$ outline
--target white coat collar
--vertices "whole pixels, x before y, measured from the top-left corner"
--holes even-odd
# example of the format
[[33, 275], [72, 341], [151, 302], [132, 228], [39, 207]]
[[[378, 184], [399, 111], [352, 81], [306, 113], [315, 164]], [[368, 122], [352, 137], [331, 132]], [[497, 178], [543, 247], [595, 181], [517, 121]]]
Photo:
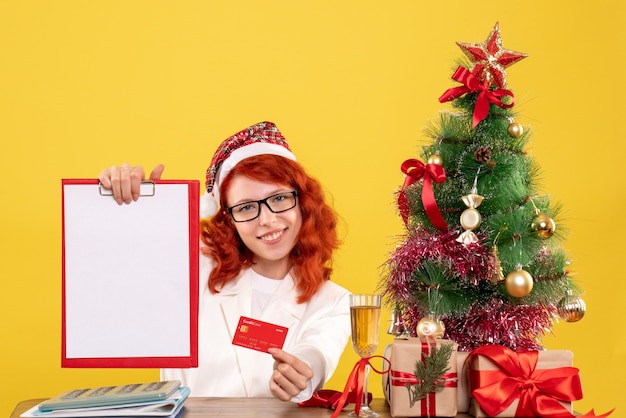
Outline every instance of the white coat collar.
[[[289, 327], [293, 323], [298, 322], [302, 317], [306, 308], [306, 304], [298, 304], [296, 300], [298, 293], [295, 288], [296, 284], [291, 274], [287, 274], [280, 285], [270, 299], [260, 318], [255, 318], [263, 321]], [[237, 280], [227, 283], [219, 292], [218, 296], [221, 300], [220, 304], [230, 330], [234, 330], [238, 323], [240, 316], [250, 316], [252, 303], [252, 275], [257, 274], [250, 269], [246, 269]]]

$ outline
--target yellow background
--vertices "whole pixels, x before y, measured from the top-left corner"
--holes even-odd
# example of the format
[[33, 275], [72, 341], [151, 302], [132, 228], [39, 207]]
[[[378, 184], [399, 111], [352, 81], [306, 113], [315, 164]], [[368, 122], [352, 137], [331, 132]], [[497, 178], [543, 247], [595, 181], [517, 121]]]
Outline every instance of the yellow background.
[[[126, 161], [150, 167], [159, 162], [166, 163], [165, 178], [202, 180], [214, 148], [223, 138], [261, 119], [276, 122], [302, 163], [323, 182], [343, 220], [344, 244], [337, 256], [335, 280], [355, 293], [375, 290], [383, 264], [403, 230], [393, 202], [393, 194], [403, 181], [399, 168], [403, 159], [415, 157], [424, 138], [421, 129], [447, 106], [436, 101], [444, 90], [457, 84], [449, 78], [461, 53], [455, 42], [482, 42], [497, 20], [500, 24], [504, 46], [530, 55], [507, 70], [508, 81], [516, 96], [518, 121], [535, 130], [530, 151], [542, 166], [541, 189], [565, 207], [559, 227], [571, 231], [563, 245], [570, 253], [580, 286], [586, 290], [587, 316], [577, 324], [559, 323], [546, 341], [547, 348], [572, 350], [584, 381], [585, 397], [575, 408], [585, 412], [592, 407], [603, 412], [617, 405], [619, 417], [626, 408], [624, 369], [626, 342], [623, 311], [624, 212], [626, 197], [623, 175], [626, 135], [624, 116], [625, 8], [622, 0], [585, 2], [531, 0], [499, 2], [401, 0], [385, 1], [228, 1], [98, 0], [18, 1], [1, 0], [0, 5], [0, 181], [2, 212], [0, 219], [1, 339], [0, 416], [7, 416], [20, 399], [50, 396], [69, 388], [158, 378], [157, 370], [110, 370], [60, 369], [61, 272], [61, 177], [96, 177], [102, 167]], [[341, 390], [356, 357], [348, 346], [339, 369], [327, 387]], [[383, 312], [380, 352], [391, 339], [384, 333], [389, 315]], [[370, 388], [381, 397], [380, 376], [372, 375]]]

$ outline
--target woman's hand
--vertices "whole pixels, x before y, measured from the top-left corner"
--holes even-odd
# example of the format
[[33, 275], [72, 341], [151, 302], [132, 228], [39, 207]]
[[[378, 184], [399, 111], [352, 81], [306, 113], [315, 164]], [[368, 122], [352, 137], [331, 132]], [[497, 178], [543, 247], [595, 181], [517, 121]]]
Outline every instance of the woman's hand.
[[271, 348], [267, 350], [275, 360], [273, 373], [270, 380], [270, 390], [274, 397], [284, 401], [288, 401], [306, 388], [309, 381], [313, 376], [313, 371], [308, 365], [293, 355], [277, 348]]
[[[140, 187], [141, 183], [145, 178], [144, 170], [142, 166], [132, 166], [129, 164], [125, 163], [120, 166], [114, 166], [105, 169], [99, 174], [98, 178], [104, 188], [111, 190], [114, 198], [118, 204], [124, 203], [128, 204], [138, 199], [140, 194]], [[159, 163], [152, 171], [149, 178], [151, 180], [159, 180], [164, 170], [164, 165]]]

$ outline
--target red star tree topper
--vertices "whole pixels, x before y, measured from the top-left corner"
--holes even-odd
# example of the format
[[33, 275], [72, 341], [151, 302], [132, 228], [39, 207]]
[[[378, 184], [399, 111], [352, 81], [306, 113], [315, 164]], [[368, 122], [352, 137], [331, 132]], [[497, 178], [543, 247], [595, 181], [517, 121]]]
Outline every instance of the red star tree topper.
[[492, 84], [498, 88], [503, 89], [506, 85], [506, 77], [505, 68], [528, 56], [526, 54], [503, 48], [499, 26], [497, 22], [483, 44], [465, 43], [457, 42], [457, 44], [474, 64], [471, 72], [482, 80], [485, 78]]

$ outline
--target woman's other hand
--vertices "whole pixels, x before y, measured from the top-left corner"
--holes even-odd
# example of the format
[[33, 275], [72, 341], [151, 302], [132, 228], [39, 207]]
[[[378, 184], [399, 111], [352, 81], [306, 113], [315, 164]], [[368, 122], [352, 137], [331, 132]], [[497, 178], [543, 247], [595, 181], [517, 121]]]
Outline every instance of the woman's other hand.
[[[138, 199], [140, 195], [140, 189], [141, 183], [145, 178], [145, 173], [142, 166], [132, 166], [127, 163], [125, 163], [120, 166], [114, 166], [102, 170], [98, 178], [104, 188], [111, 190], [115, 201], [119, 204], [125, 203], [128, 204]], [[159, 180], [164, 170], [164, 164], [159, 164], [151, 171], [149, 180]]]

